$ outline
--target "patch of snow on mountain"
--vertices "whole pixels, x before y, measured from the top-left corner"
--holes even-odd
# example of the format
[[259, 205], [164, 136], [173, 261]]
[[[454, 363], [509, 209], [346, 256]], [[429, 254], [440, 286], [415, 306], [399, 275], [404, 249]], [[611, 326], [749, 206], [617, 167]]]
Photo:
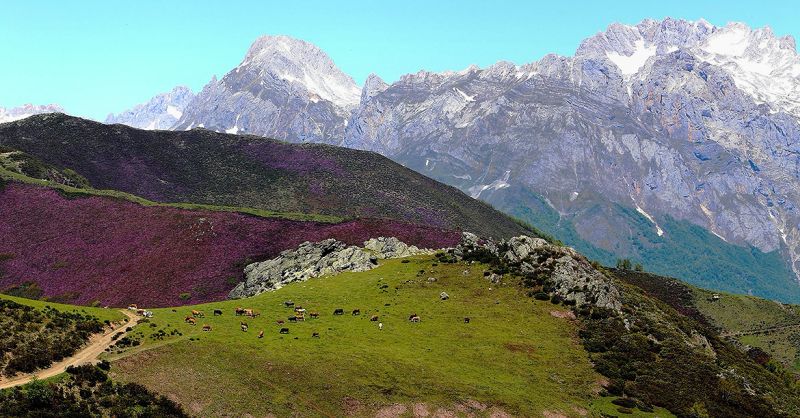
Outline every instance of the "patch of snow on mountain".
[[656, 228], [656, 231], [658, 236], [663, 236], [664, 232], [660, 227], [652, 216], [641, 208], [639, 205], [636, 205], [636, 210], [652, 223]]
[[471, 96], [467, 94], [455, 86], [453, 89], [462, 96], [463, 99], [467, 102], [474, 102], [475, 100], [475, 95], [471, 95]]
[[476, 199], [480, 197], [481, 193], [487, 190], [498, 190], [509, 187], [511, 186], [508, 182], [510, 174], [510, 171], [506, 171], [503, 178], [496, 180], [489, 184], [479, 185], [474, 186], [469, 188], [470, 196]]
[[614, 51], [607, 52], [607, 56], [620, 70], [623, 75], [629, 75], [637, 73], [640, 68], [644, 66], [648, 59], [656, 55], [657, 49], [655, 45], [645, 45], [644, 39], [640, 39], [635, 42], [634, 52], [629, 55], [620, 54]]

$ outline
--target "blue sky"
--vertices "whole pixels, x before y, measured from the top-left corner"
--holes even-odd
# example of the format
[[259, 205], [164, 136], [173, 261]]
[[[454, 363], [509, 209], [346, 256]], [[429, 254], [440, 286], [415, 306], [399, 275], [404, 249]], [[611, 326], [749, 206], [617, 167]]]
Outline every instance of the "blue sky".
[[800, 37], [800, 13], [793, 1], [645, 1], [577, 1], [553, 0], [542, 3], [531, 1], [351, 1], [131, 1], [68, 1], [2, 0], [0, 10], [0, 106], [10, 107], [26, 103], [59, 103], [70, 113], [102, 120], [108, 112], [118, 112], [182, 83], [197, 91], [213, 76], [222, 76], [239, 63], [251, 42], [260, 34], [284, 34], [310, 41], [325, 50], [343, 71], [353, 76], [360, 85], [371, 71], [392, 82], [403, 74], [424, 69], [435, 71], [463, 68], [473, 63], [483, 67], [504, 59], [520, 64], [536, 60], [550, 52], [571, 56], [582, 39], [606, 28], [611, 22], [634, 23], [648, 17], [660, 19], [668, 16], [694, 20], [702, 17], [719, 26], [731, 21], [742, 21], [753, 27], [770, 25], [777, 34]]

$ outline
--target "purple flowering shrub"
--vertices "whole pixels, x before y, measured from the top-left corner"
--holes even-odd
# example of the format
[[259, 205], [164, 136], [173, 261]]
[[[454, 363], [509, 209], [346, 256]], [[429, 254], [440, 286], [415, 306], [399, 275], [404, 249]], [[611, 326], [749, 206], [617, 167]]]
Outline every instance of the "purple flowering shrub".
[[[78, 304], [99, 303], [103, 305], [122, 306], [131, 303], [152, 307], [192, 304], [224, 299], [231, 288], [242, 279], [242, 269], [247, 263], [272, 257], [305, 241], [317, 241], [332, 237], [351, 244], [359, 244], [374, 236], [395, 236], [408, 243], [422, 247], [437, 248], [454, 245], [460, 237], [458, 232], [381, 219], [358, 219], [338, 224], [295, 221], [278, 218], [263, 218], [231, 212], [185, 210], [171, 207], [150, 207], [123, 200], [101, 197], [66, 198], [54, 189], [10, 182], [0, 193], [0, 291], [27, 283], [36, 283], [45, 297]], [[189, 298], [180, 298], [181, 293], [189, 293]]]

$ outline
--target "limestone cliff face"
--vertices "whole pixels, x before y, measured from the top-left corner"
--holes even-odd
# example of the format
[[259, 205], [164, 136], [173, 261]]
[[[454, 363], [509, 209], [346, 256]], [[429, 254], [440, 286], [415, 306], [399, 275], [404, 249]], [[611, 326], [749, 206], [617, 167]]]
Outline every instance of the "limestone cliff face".
[[[672, 220], [701, 227], [723, 240], [710, 245], [753, 246], [766, 253], [778, 251], [796, 273], [800, 272], [800, 216], [796, 208], [800, 199], [800, 60], [792, 37], [778, 37], [767, 28], [753, 30], [739, 23], [718, 27], [704, 21], [646, 20], [636, 25], [612, 24], [607, 30], [583, 41], [572, 57], [551, 55], [521, 66], [503, 61], [484, 69], [473, 66], [457, 72], [417, 72], [388, 85], [373, 74], [360, 91], [318, 47], [285, 37], [260, 37], [239, 67], [209, 85], [190, 103], [175, 130], [201, 126], [219, 131], [252, 133], [297, 142], [323, 142], [381, 153], [408, 167], [464, 191], [510, 213], [549, 212], [558, 225], [574, 231], [574, 238], [597, 248], [607, 258], [630, 257], [648, 264], [652, 252], [680, 248], [684, 242], [664, 224]], [[752, 270], [741, 275], [742, 281], [771, 280]], [[731, 270], [720, 264], [715, 270]]]

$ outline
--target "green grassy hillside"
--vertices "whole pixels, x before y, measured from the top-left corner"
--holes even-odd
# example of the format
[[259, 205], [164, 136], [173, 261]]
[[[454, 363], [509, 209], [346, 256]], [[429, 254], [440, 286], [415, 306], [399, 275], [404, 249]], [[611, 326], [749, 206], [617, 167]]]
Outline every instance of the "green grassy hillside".
[[693, 289], [696, 306], [711, 322], [722, 330], [722, 334], [736, 340], [745, 345], [762, 349], [784, 366], [800, 373], [800, 306], [784, 304], [748, 296], [722, 293], [717, 301], [713, 299], [710, 291], [695, 288]]
[[[172, 309], [156, 309], [153, 319], [136, 327], [132, 336], [141, 342], [137, 347], [112, 352], [114, 379], [138, 382], [175, 400], [196, 416], [243, 415], [310, 416], [370, 415], [403, 411], [410, 417], [412, 410], [476, 412], [480, 417], [502, 412], [518, 416], [536, 416], [546, 412], [575, 416], [615, 411], [618, 406], [596, 395], [603, 380], [593, 369], [577, 337], [578, 324], [573, 320], [553, 316], [565, 308], [527, 297], [517, 285], [494, 285], [484, 278], [482, 265], [438, 264], [430, 257], [388, 261], [375, 270], [310, 280], [251, 298]], [[286, 299], [320, 314], [320, 318], [285, 325], [290, 334], [281, 334], [277, 320], [286, 320], [294, 310], [282, 306]], [[262, 314], [255, 319], [233, 316], [237, 306], [256, 309]], [[205, 316], [194, 326], [183, 323], [192, 308], [204, 311]], [[422, 318], [421, 323], [409, 323], [408, 316], [414, 312]], [[249, 332], [240, 331], [240, 321], [248, 322]], [[345, 310], [345, 316], [331, 315], [337, 307]], [[384, 330], [369, 318], [377, 314]], [[443, 290], [451, 296], [447, 301], [438, 297]], [[202, 332], [202, 324], [211, 324], [212, 331]], [[213, 316], [213, 309], [223, 310], [223, 316]], [[349, 314], [354, 309], [361, 309], [359, 317]], [[670, 416], [662, 410], [657, 410], [657, 416]]]

